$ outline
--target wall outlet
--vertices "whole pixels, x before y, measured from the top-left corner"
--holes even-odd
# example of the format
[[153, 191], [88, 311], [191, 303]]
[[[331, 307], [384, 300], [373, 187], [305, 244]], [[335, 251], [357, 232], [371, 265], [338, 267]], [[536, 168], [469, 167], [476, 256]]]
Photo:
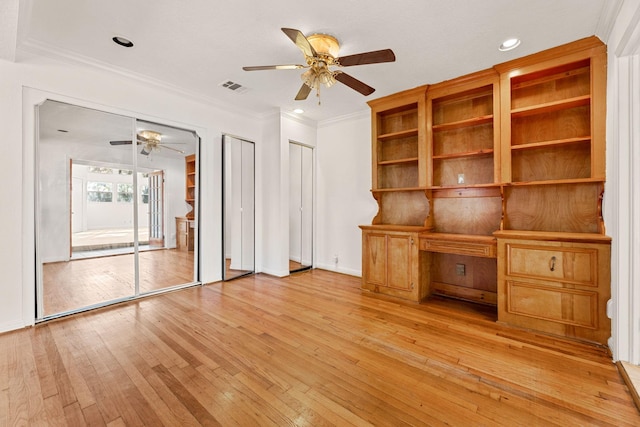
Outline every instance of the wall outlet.
[[461, 276], [465, 276], [466, 272], [465, 271], [465, 264], [456, 264], [456, 275]]
[[459, 173], [457, 176], [457, 183], [460, 184], [464, 184], [465, 182], [465, 177], [464, 173]]

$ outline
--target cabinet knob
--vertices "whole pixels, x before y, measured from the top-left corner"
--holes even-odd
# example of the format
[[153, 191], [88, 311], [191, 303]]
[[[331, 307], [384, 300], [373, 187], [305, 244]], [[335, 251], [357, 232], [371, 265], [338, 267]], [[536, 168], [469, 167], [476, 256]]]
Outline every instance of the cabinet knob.
[[556, 256], [552, 256], [550, 260], [549, 265], [550, 271], [555, 271], [556, 260]]

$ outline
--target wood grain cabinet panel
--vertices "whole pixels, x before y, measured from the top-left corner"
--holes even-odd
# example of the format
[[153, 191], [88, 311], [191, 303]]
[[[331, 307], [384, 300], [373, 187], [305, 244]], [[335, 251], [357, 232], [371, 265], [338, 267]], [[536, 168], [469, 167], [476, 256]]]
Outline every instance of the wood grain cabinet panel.
[[598, 252], [596, 248], [567, 248], [552, 246], [552, 247], [536, 245], [529, 246], [509, 243], [506, 249], [507, 274], [512, 277], [522, 277], [556, 281], [586, 286], [598, 286], [597, 278]]
[[508, 297], [507, 302], [507, 312], [545, 321], [594, 329], [598, 326], [597, 310], [598, 304], [598, 294], [593, 291], [587, 291], [546, 286], [516, 281], [507, 281], [506, 284]]
[[426, 295], [427, 289], [426, 284], [428, 259], [424, 252], [419, 252], [419, 241], [417, 232], [409, 232], [386, 230], [382, 230], [378, 227], [361, 226], [363, 230], [362, 262], [363, 268], [363, 274], [362, 289], [418, 302]]
[[606, 306], [610, 296], [610, 244], [604, 236], [592, 235], [593, 240], [589, 241], [589, 236], [576, 233], [568, 235], [554, 235], [549, 233], [528, 234], [537, 240], [498, 237], [498, 321], [516, 326], [606, 344], [610, 334], [610, 320], [606, 314]]
[[368, 233], [363, 236], [363, 260], [365, 268], [365, 281], [369, 284], [374, 286], [386, 286], [387, 280], [387, 250], [386, 246], [387, 242], [387, 236], [383, 233]]

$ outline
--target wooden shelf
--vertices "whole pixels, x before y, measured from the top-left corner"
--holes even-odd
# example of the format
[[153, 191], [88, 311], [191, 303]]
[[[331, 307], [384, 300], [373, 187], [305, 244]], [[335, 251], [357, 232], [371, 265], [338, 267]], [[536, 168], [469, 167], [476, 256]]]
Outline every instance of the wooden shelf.
[[408, 163], [416, 163], [420, 160], [419, 159], [418, 157], [409, 157], [411, 158], [406, 158], [391, 160], [379, 161], [378, 164], [380, 166]]
[[475, 189], [496, 188], [500, 189], [499, 188], [504, 184], [500, 183], [486, 183], [484, 184], [466, 184], [446, 186], [431, 186], [427, 187], [428, 190], [439, 191], [454, 190], [454, 191], [458, 190]]
[[453, 153], [449, 154], [437, 155], [432, 156], [433, 160], [449, 159], [470, 157], [487, 156], [493, 155], [494, 151], [493, 149], [481, 149], [481, 150], [466, 152]]
[[504, 183], [501, 185], [506, 186], [516, 187], [521, 186], [532, 186], [551, 185], [570, 184], [593, 183], [604, 183], [606, 180], [599, 178], [575, 178], [573, 179], [545, 180], [532, 181], [524, 182], [518, 182]]
[[421, 191], [425, 191], [427, 187], [405, 187], [401, 188], [385, 188], [371, 189], [371, 191], [375, 193], [378, 192], [400, 192]]
[[422, 226], [401, 225], [395, 224], [373, 224], [371, 225], [358, 225], [363, 230], [376, 230], [408, 232], [414, 232], [421, 233], [427, 231], [428, 227]]
[[185, 156], [185, 175], [186, 179], [185, 192], [186, 193], [185, 202], [192, 208], [186, 214], [186, 218], [189, 220], [193, 220], [195, 217], [195, 201], [196, 193], [195, 195], [196, 183], [196, 158], [195, 154]]
[[404, 130], [379, 135], [377, 136], [378, 140], [382, 141], [390, 139], [402, 138], [407, 137], [417, 136], [418, 134], [418, 128], [414, 128], [410, 129]]
[[538, 78], [530, 79], [525, 80], [521, 82], [512, 84], [511, 88], [515, 91], [516, 90], [539, 85], [549, 82], [559, 80], [584, 74], [590, 73], [590, 66], [584, 66], [576, 69], [560, 70], [558, 72], [550, 75], [545, 74]]
[[512, 118], [524, 117], [532, 115], [547, 113], [555, 111], [589, 105], [591, 101], [591, 95], [586, 95], [577, 97], [547, 103], [524, 107], [510, 110]]
[[529, 240], [552, 241], [572, 242], [591, 243], [606, 243], [611, 242], [611, 237], [598, 233], [581, 233], [559, 232], [531, 231], [532, 230], [499, 230], [493, 233], [494, 237], [499, 238], [513, 238]]
[[591, 140], [590, 136], [581, 137], [569, 138], [554, 140], [531, 143], [514, 145], [510, 146], [512, 150], [522, 150], [538, 148], [550, 146], [554, 146], [563, 145], [573, 144], [585, 142], [590, 142]]
[[493, 115], [484, 115], [454, 122], [438, 124], [434, 124], [431, 129], [435, 132], [438, 131], [442, 131], [458, 129], [462, 128], [482, 125], [489, 124], [493, 122]]

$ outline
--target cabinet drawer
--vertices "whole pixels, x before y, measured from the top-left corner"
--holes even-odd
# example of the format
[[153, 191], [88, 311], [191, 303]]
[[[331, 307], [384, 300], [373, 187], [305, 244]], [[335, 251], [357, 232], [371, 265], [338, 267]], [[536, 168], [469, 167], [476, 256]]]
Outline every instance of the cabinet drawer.
[[560, 287], [556, 288], [548, 286], [514, 281], [507, 281], [507, 311], [512, 314], [530, 317], [541, 320], [594, 329], [598, 328], [598, 293], [593, 291], [570, 289]]
[[520, 277], [554, 281], [569, 284], [597, 287], [598, 283], [597, 269], [598, 265], [598, 252], [597, 248], [548, 246], [513, 243], [507, 243], [506, 247], [507, 265], [507, 275], [511, 277]]
[[464, 255], [491, 258], [496, 258], [496, 246], [495, 242], [490, 244], [438, 239], [422, 238], [422, 236], [419, 241], [420, 250], [425, 251]]

